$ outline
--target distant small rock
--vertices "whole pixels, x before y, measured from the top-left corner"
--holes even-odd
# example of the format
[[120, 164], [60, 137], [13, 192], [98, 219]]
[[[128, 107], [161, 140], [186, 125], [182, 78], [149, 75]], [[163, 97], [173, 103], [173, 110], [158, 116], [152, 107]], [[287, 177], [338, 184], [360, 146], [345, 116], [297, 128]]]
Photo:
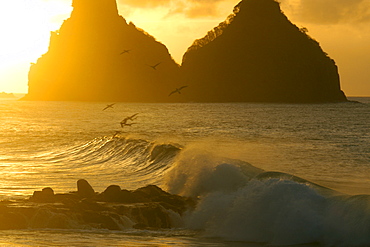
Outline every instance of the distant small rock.
[[34, 191], [33, 195], [30, 199], [30, 201], [37, 202], [45, 202], [45, 203], [49, 202], [53, 202], [55, 201], [54, 192], [52, 188], [48, 187], [43, 189], [41, 190], [43, 191]]
[[103, 193], [102, 191], [102, 199], [103, 197], [105, 201], [110, 202], [119, 202], [121, 199], [121, 189], [119, 185], [111, 185], [107, 187]]
[[92, 198], [95, 194], [95, 192], [91, 185], [84, 179], [81, 179], [77, 181], [77, 191], [78, 189], [77, 194], [83, 198]]
[[0, 98], [16, 98], [16, 96], [12, 93], [10, 93], [0, 92]]

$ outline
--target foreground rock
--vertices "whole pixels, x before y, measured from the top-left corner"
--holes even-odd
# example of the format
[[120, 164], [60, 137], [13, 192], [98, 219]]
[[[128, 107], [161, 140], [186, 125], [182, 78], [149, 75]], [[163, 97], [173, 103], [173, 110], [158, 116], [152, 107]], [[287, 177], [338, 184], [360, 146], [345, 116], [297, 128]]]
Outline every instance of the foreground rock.
[[111, 185], [103, 193], [96, 193], [86, 180], [79, 180], [77, 183], [78, 190], [74, 192], [62, 194], [55, 194], [52, 188], [45, 188], [41, 191], [35, 191], [33, 195], [27, 200], [15, 201], [4, 201], [0, 203], [0, 230], [11, 229], [42, 228], [73, 229], [85, 229], [94, 228], [114, 230], [122, 230], [126, 228], [154, 229], [169, 228], [178, 226], [181, 220], [181, 216], [185, 211], [193, 208], [196, 202], [192, 199], [170, 194], [155, 185], [150, 185], [131, 191], [122, 189], [117, 185]]

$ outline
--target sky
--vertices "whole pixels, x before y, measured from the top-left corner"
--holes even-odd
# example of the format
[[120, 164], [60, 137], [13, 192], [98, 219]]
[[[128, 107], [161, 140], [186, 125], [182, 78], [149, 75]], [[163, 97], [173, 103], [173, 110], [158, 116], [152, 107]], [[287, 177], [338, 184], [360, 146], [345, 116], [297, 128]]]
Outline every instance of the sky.
[[[341, 87], [347, 96], [370, 96], [370, 0], [280, 0], [282, 10], [292, 23], [308, 29], [308, 35], [318, 41], [325, 52], [336, 61], [341, 79]], [[63, 21], [70, 16], [72, 0], [0, 0], [0, 92], [27, 93], [28, 71], [31, 63], [35, 63], [39, 57], [47, 51], [49, 42], [50, 31], [58, 30]], [[132, 21], [136, 26], [144, 30], [166, 45], [174, 59], [181, 64], [182, 56], [195, 39], [201, 38], [211, 29], [226, 19], [234, 7], [241, 0], [117, 0], [119, 12], [128, 22]]]

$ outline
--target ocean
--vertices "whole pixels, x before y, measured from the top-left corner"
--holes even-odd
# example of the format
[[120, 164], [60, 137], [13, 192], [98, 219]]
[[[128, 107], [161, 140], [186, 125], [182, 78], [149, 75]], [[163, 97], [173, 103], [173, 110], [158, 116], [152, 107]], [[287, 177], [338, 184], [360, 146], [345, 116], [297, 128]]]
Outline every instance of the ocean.
[[[236, 246], [370, 246], [370, 98], [351, 98], [354, 102], [330, 104], [196, 103], [161, 104], [135, 103], [115, 103], [112, 108], [104, 109], [108, 102], [51, 102], [0, 100], [0, 201], [16, 201], [28, 198], [36, 191], [50, 186], [57, 193], [65, 193], [76, 190], [77, 179], [86, 179], [97, 192], [102, 192], [110, 185], [118, 185], [124, 189], [133, 190], [151, 183], [171, 193], [198, 198], [199, 202], [195, 209], [181, 216], [174, 215], [178, 223], [173, 229], [141, 230], [123, 224], [120, 231], [101, 229], [80, 229], [29, 228], [22, 230], [0, 230], [0, 246]], [[120, 122], [132, 114], [137, 114], [131, 125], [121, 127]]]

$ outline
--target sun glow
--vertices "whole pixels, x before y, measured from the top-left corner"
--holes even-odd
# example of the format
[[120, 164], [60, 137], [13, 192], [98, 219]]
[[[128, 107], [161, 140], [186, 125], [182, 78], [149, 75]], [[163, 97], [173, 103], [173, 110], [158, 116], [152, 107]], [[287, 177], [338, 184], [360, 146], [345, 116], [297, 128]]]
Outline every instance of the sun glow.
[[[341, 85], [347, 96], [370, 96], [370, 88], [369, 84], [370, 76], [366, 67], [370, 59], [368, 44], [370, 39], [370, 32], [368, 15], [370, 8], [368, 1], [338, 1], [333, 5], [332, 18], [337, 17], [337, 22], [328, 23], [322, 17], [322, 13], [329, 1], [279, 0], [283, 11], [291, 21], [299, 27], [305, 27], [309, 30], [308, 34], [320, 43], [322, 47], [337, 63], [341, 79]], [[64, 20], [68, 18], [72, 10], [72, 0], [0, 0], [0, 92], [26, 93], [30, 63], [35, 63], [39, 57], [48, 50], [50, 32], [59, 29]], [[181, 63], [183, 54], [194, 41], [202, 37], [210, 30], [224, 20], [232, 12], [233, 8], [240, 0], [201, 1], [187, 0], [166, 1], [148, 0], [129, 1], [117, 0], [119, 12], [127, 21], [131, 21], [138, 27], [144, 30], [161, 42], [166, 45], [171, 54], [177, 62]], [[217, 9], [203, 10], [199, 13], [189, 12], [187, 7], [196, 6], [201, 3], [208, 3], [212, 6], [217, 5]], [[307, 21], [304, 17], [316, 17], [316, 22]], [[201, 13], [209, 13], [212, 15], [200, 16]]]
[[0, 33], [1, 37], [0, 42], [0, 85], [1, 91], [27, 92], [26, 84], [27, 78], [27, 69], [31, 62], [35, 62], [41, 55], [47, 51], [50, 36], [50, 32], [59, 28], [62, 21], [68, 17], [71, 11], [71, 4], [64, 0], [31, 0], [13, 0], [11, 1], [1, 1], [0, 6]]

